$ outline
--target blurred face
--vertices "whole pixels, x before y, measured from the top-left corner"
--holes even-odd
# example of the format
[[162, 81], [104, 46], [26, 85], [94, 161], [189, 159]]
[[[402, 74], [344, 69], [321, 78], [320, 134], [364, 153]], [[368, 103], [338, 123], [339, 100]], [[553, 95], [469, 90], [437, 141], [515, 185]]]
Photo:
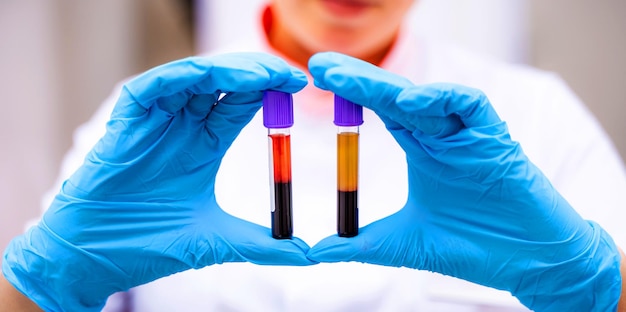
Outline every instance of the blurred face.
[[334, 51], [348, 54], [378, 64], [382, 59], [392, 44], [399, 27], [407, 12], [415, 0], [272, 0], [273, 24], [269, 35], [270, 41], [275, 48], [299, 63], [306, 64], [308, 57], [317, 52], [324, 51]]

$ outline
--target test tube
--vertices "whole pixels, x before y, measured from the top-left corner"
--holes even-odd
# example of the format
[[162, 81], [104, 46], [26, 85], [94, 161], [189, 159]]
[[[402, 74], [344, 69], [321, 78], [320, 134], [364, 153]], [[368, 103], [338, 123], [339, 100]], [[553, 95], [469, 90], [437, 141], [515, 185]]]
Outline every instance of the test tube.
[[270, 190], [271, 200], [271, 228], [272, 236], [277, 239], [290, 239], [293, 233], [292, 210], [292, 191], [291, 158], [290, 129], [293, 124], [293, 105], [292, 94], [283, 92], [269, 90], [264, 92], [263, 99], [263, 118], [264, 126], [268, 129], [269, 163]]
[[358, 175], [359, 141], [359, 125], [363, 124], [362, 111], [362, 106], [353, 103], [335, 94], [334, 123], [337, 127], [337, 224], [338, 235], [342, 237], [352, 237], [358, 235]]

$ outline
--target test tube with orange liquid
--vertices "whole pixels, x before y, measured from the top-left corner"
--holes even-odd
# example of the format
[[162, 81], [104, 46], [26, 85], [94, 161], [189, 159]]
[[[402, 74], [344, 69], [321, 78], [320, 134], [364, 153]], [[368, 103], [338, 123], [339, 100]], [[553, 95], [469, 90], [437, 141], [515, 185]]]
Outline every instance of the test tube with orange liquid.
[[362, 112], [362, 106], [353, 103], [339, 96], [335, 95], [334, 123], [337, 127], [337, 227], [338, 235], [342, 237], [352, 237], [357, 235], [359, 230], [358, 219], [358, 209], [359, 145], [359, 126], [363, 123]]

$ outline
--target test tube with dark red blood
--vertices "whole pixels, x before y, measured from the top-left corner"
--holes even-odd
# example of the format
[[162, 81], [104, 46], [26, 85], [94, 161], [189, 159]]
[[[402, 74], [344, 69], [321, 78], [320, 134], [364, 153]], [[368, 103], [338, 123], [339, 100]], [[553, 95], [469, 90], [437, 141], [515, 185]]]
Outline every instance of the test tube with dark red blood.
[[264, 92], [263, 101], [263, 119], [264, 125], [268, 130], [269, 158], [270, 194], [271, 198], [271, 228], [272, 236], [277, 239], [288, 239], [292, 238], [293, 229], [292, 212], [292, 184], [290, 130], [293, 124], [293, 105], [292, 94], [278, 91], [269, 90]]

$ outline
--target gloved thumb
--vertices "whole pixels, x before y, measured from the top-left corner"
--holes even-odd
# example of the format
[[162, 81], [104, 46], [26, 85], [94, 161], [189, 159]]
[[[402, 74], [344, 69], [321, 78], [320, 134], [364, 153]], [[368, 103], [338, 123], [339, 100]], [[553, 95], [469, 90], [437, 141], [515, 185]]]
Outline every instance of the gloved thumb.
[[347, 238], [335, 235], [324, 238], [312, 247], [307, 254], [307, 258], [320, 262], [346, 262], [351, 261], [395, 267], [406, 267], [420, 269], [427, 267], [426, 259], [423, 255], [424, 250], [419, 247], [421, 234], [419, 234], [420, 226], [416, 227], [416, 219], [417, 215], [413, 209], [402, 209], [397, 212], [384, 218], [369, 224], [359, 229], [359, 235]]
[[261, 265], [279, 265], [306, 266], [318, 263], [306, 257], [306, 253], [311, 249], [304, 241], [296, 237], [289, 239], [274, 239], [268, 231], [264, 231], [264, 235], [256, 237], [254, 244], [238, 244], [237, 251], [245, 261]]
[[311, 247], [299, 238], [285, 239], [273, 239], [270, 229], [252, 222], [238, 218], [224, 212], [220, 209], [210, 212], [209, 218], [213, 222], [207, 230], [210, 234], [204, 237], [207, 244], [198, 252], [203, 253], [202, 262], [191, 264], [195, 268], [202, 267], [207, 265], [234, 262], [249, 262], [261, 265], [289, 265], [300, 266], [316, 264], [305, 256]]
[[340, 237], [337, 235], [329, 236], [323, 239], [311, 248], [306, 255], [312, 261], [333, 263], [337, 262], [352, 261], [357, 258], [360, 251], [360, 242], [354, 242], [362, 239], [363, 234], [361, 233], [354, 237], [347, 238], [345, 237]]
[[323, 239], [313, 246], [308, 252], [306, 256], [312, 261], [333, 263], [354, 261], [389, 266], [407, 266], [401, 261], [412, 258], [407, 249], [405, 256], [401, 255], [402, 246], [389, 245], [390, 242], [399, 242], [403, 241], [402, 234], [388, 227], [394, 222], [385, 222], [397, 218], [393, 215], [361, 228], [358, 235], [353, 237], [340, 237], [336, 234]]

